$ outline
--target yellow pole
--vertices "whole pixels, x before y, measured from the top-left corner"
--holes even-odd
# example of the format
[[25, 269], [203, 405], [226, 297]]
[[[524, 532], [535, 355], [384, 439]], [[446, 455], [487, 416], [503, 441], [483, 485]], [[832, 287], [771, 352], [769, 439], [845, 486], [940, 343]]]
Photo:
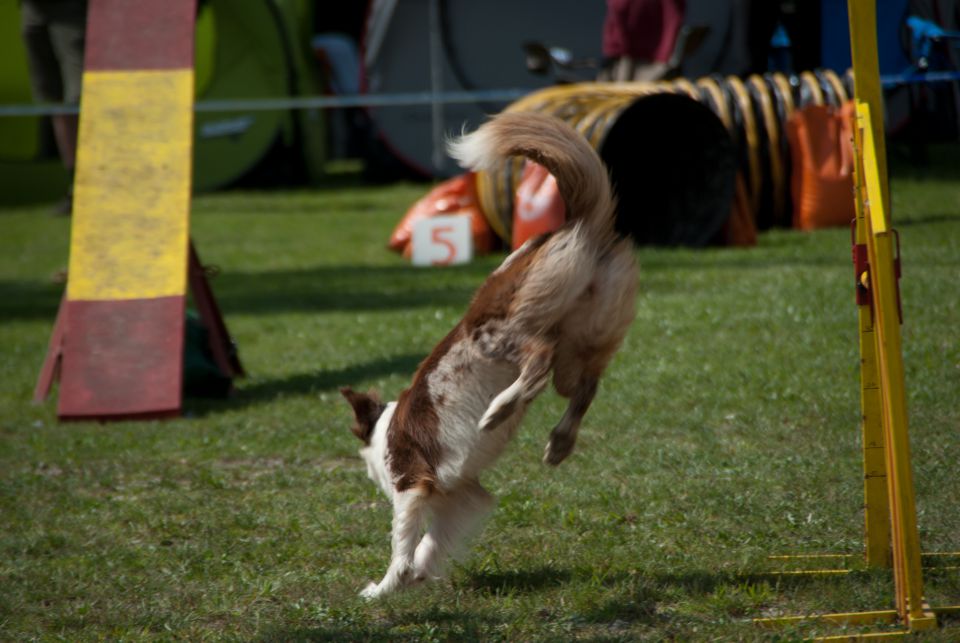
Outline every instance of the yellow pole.
[[893, 518], [895, 576], [898, 598], [898, 608], [912, 630], [935, 627], [936, 621], [923, 604], [923, 586], [920, 545], [917, 525], [909, 439], [899, 317], [899, 299], [895, 269], [895, 231], [890, 228], [886, 199], [881, 188], [882, 183], [875, 157], [877, 140], [883, 135], [872, 130], [871, 106], [859, 102], [856, 109], [863, 124], [864, 181], [867, 199], [868, 248], [870, 264], [870, 287], [874, 300], [874, 322], [876, 334], [889, 475], [889, 488]]
[[[867, 567], [891, 567], [891, 521], [883, 427], [880, 382], [876, 352], [876, 342], [872, 308], [869, 296], [867, 266], [867, 240], [868, 230], [863, 203], [867, 199], [863, 176], [863, 159], [857, 153], [854, 171], [856, 218], [854, 225], [854, 256], [859, 332], [861, 399], [861, 433], [863, 457], [864, 487], [864, 554]], [[854, 114], [854, 145], [856, 150], [863, 150], [861, 131]]]
[[887, 483], [897, 610], [904, 623], [913, 631], [936, 627], [936, 618], [924, 604], [921, 560], [910, 452], [900, 330], [900, 307], [894, 250], [896, 234], [890, 225], [889, 196], [883, 122], [883, 100], [877, 51], [876, 12], [873, 0], [848, 0], [855, 93], [857, 102], [859, 175], [858, 214], [863, 216], [857, 234], [858, 238], [865, 237], [869, 266], [866, 278], [872, 301], [874, 341], [887, 471]]
[[[865, 560], [869, 567], [888, 567], [892, 564], [891, 551], [890, 500], [888, 496], [886, 456], [884, 449], [880, 379], [877, 362], [872, 308], [869, 300], [858, 300], [859, 337], [861, 360], [861, 394], [864, 483]], [[854, 73], [854, 92], [856, 99], [871, 106], [870, 125], [874, 132], [883, 132], [883, 100], [879, 74], [875, 3], [871, 0], [848, 0], [851, 49]], [[855, 146], [858, 151], [856, 169], [856, 203], [855, 252], [866, 253], [868, 229], [863, 206], [867, 196], [864, 182], [861, 128], [855, 124]], [[889, 202], [884, 137], [875, 142], [876, 160], [885, 204]], [[856, 274], [860, 289], [868, 285], [862, 282], [863, 275]]]
[[[880, 80], [877, 37], [876, 9], [874, 0], [848, 0], [848, 8], [852, 61], [854, 73], [854, 94], [857, 101], [867, 103], [871, 108], [870, 123], [873, 132], [880, 133], [884, 132], [883, 94]], [[884, 136], [876, 136], [875, 141], [875, 157], [884, 203], [889, 204], [889, 187], [887, 181], [887, 163]]]
[[[937, 627], [936, 612], [952, 613], [960, 607], [932, 609], [925, 603], [923, 592], [922, 559], [918, 532], [910, 447], [900, 326], [902, 322], [899, 295], [899, 239], [890, 224], [890, 204], [884, 143], [883, 106], [877, 53], [876, 12], [872, 0], [848, 0], [851, 43], [855, 82], [855, 199], [854, 258], [858, 287], [857, 298], [860, 333], [864, 451], [867, 542], [867, 563], [872, 566], [893, 566], [896, 610], [822, 615], [813, 619], [831, 623], [854, 624], [900, 621], [907, 630], [865, 633], [825, 639], [844, 640], [900, 636]], [[809, 620], [809, 616], [757, 620], [763, 623], [788, 624]]]

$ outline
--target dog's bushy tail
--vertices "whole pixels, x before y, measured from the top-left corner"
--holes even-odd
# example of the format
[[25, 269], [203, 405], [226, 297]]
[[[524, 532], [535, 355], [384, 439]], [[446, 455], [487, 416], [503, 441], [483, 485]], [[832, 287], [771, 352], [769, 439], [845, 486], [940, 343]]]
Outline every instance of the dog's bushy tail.
[[594, 240], [612, 239], [614, 235], [615, 202], [606, 168], [587, 140], [569, 125], [554, 117], [533, 112], [501, 113], [473, 132], [448, 142], [448, 151], [463, 167], [475, 170], [494, 170], [506, 159], [513, 156], [523, 156], [545, 166], [556, 179], [566, 206], [568, 220], [581, 220]]

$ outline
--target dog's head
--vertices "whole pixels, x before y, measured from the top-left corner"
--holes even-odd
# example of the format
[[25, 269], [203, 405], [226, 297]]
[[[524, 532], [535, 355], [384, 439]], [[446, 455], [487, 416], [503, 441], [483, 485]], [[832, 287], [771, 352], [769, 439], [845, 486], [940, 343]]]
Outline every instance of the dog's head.
[[387, 404], [381, 401], [376, 393], [372, 390], [367, 393], [358, 393], [346, 386], [339, 391], [350, 404], [354, 413], [355, 422], [351, 429], [354, 435], [364, 443], [360, 453], [367, 466], [368, 476], [382, 488], [389, 496], [391, 492], [390, 478], [386, 468], [386, 431], [393, 413], [394, 403]]
[[374, 390], [367, 393], [357, 393], [349, 387], [343, 387], [339, 391], [350, 404], [354, 411], [355, 423], [351, 428], [352, 433], [367, 446], [370, 446], [376, 425], [386, 407]]

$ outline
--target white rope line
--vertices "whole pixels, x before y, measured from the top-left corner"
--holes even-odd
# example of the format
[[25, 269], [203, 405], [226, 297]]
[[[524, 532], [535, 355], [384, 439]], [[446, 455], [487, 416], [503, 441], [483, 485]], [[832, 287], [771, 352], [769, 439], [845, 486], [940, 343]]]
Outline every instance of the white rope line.
[[[383, 94], [363, 94], [344, 96], [320, 96], [285, 98], [205, 100], [197, 101], [194, 105], [195, 112], [284, 111], [288, 110], [369, 107], [415, 106], [421, 105], [496, 102], [509, 103], [540, 88], [523, 89], [502, 89], [467, 91], [452, 91], [435, 94], [431, 92], [414, 92]], [[47, 104], [20, 104], [0, 105], [0, 117], [37, 116], [80, 113], [78, 105]], [[891, 88], [910, 84], [951, 82], [960, 80], [960, 72], [945, 71], [922, 73], [886, 75], [880, 77], [883, 88]]]
[[[452, 91], [439, 93], [425, 92], [416, 92], [381, 94], [363, 94], [344, 96], [324, 96], [248, 99], [200, 100], [194, 103], [195, 112], [284, 111], [288, 110], [369, 107], [415, 106], [420, 105], [495, 102], [509, 103], [537, 89], [502, 89], [471, 91]], [[0, 105], [0, 117], [54, 115], [79, 113], [79, 105], [49, 104], [30, 104]]]

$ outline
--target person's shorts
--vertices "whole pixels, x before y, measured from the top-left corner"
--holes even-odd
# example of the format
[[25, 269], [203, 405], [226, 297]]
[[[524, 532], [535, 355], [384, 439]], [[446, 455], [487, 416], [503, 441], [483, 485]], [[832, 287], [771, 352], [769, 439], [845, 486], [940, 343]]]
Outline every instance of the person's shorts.
[[21, 0], [21, 25], [30, 71], [31, 86], [35, 101], [54, 103], [78, 103], [80, 98], [83, 67], [87, 5], [86, 0]]

